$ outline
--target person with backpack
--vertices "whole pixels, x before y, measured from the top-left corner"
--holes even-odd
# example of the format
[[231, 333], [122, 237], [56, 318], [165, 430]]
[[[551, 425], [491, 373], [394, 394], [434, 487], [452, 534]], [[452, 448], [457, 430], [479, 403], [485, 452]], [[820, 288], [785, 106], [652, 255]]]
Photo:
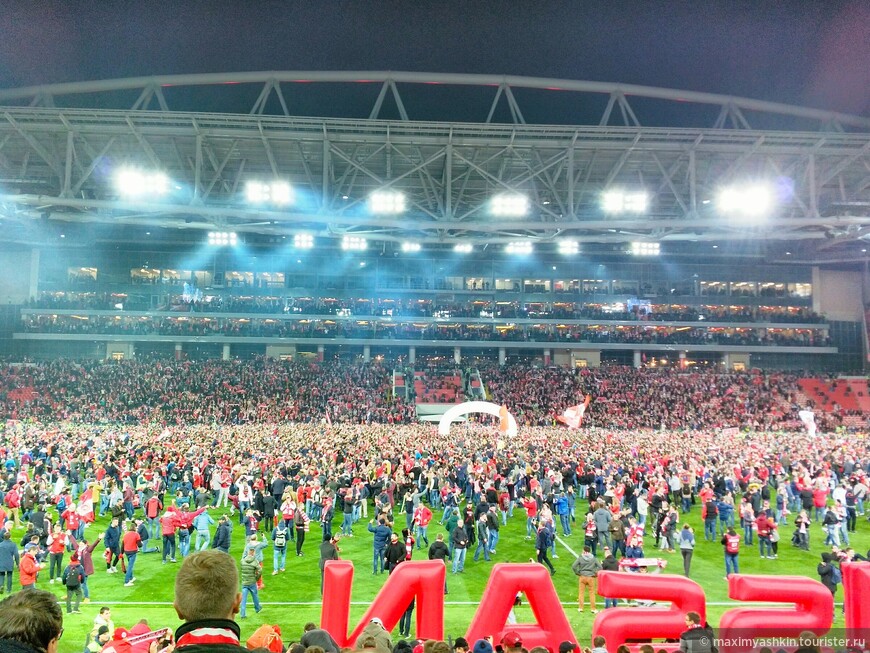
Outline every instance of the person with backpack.
[[550, 533], [543, 524], [538, 527], [535, 546], [536, 552], [537, 562], [544, 564], [549, 570], [551, 576], [555, 575], [556, 571], [547, 554], [551, 544]]
[[820, 578], [821, 583], [831, 592], [834, 597], [836, 596], [837, 585], [842, 582], [842, 575], [839, 567], [835, 563], [835, 557], [830, 553], [824, 551], [821, 555], [821, 561], [817, 567], [817, 572]]
[[241, 564], [241, 578], [242, 594], [240, 610], [240, 618], [246, 618], [246, 607], [248, 594], [252, 595], [255, 610], [258, 614], [261, 610], [259, 599], [257, 586], [262, 574], [260, 565], [256, 559], [256, 553], [254, 549], [248, 549], [246, 552]]
[[[82, 594], [81, 586], [84, 580], [85, 575], [85, 571], [79, 560], [77, 553], [73, 553], [68, 564], [65, 568], [62, 574], [62, 581], [67, 590], [66, 601], [66, 610], [67, 614], [80, 614], [79, 610]], [[71, 599], [75, 595], [75, 608], [71, 610]]]
[[289, 530], [283, 521], [279, 521], [277, 525], [273, 530], [271, 536], [274, 545], [273, 554], [273, 570], [272, 575], [276, 575], [280, 572], [284, 572], [286, 564], [287, 545], [287, 541], [290, 537]]
[[684, 524], [682, 531], [680, 532], [679, 543], [681, 554], [683, 560], [684, 574], [687, 579], [690, 575], [690, 571], [694, 548], [696, 543], [693, 530], [689, 524]]
[[721, 539], [721, 544], [724, 545], [726, 581], [730, 573], [738, 574], [739, 570], [738, 559], [740, 547], [740, 537], [731, 526], [726, 533]]

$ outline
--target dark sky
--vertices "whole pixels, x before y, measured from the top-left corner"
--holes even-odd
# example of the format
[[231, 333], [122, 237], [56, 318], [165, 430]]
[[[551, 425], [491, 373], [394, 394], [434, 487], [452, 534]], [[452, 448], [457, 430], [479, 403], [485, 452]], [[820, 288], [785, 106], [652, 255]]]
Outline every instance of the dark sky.
[[738, 95], [870, 116], [870, 0], [838, 2], [832, 0], [760, 2], [730, 0], [607, 2], [485, 1], [401, 2], [259, 2], [255, 0], [146, 2], [4, 0], [0, 5], [0, 87], [160, 74], [257, 70], [399, 70], [509, 74], [632, 83]]

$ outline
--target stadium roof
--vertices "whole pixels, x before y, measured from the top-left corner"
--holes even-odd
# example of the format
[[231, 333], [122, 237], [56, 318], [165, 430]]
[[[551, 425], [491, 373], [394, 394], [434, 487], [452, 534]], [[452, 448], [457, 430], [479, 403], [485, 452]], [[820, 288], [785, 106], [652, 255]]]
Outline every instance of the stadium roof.
[[[233, 231], [253, 240], [305, 232], [321, 236], [359, 235], [378, 240], [451, 246], [457, 242], [498, 243], [526, 238], [543, 244], [565, 239], [616, 245], [638, 240], [689, 245], [699, 241], [772, 241], [801, 250], [804, 260], [838, 256], [870, 235], [870, 118], [736, 97], [632, 85], [526, 77], [396, 72], [268, 72], [133, 78], [0, 90], [0, 215], [10, 223], [5, 239], [41, 243], [45, 224], [74, 223], [100, 228], [161, 228], [181, 242], [201, 240], [209, 230]], [[775, 194], [775, 207], [763, 216], [724, 216], [716, 205], [722, 188], [764, 184]], [[123, 165], [166, 174], [171, 191], [162, 198], [124, 199], [112, 182]], [[245, 201], [244, 184], [250, 181], [282, 180], [292, 184], [296, 202], [286, 207], [253, 206]], [[648, 195], [648, 209], [632, 216], [602, 210], [602, 193], [613, 190]], [[386, 189], [403, 192], [408, 209], [399, 215], [373, 214], [366, 203], [372, 192]], [[490, 200], [501, 192], [528, 196], [530, 212], [514, 218], [492, 216]], [[444, 96], [457, 98], [445, 111]]]

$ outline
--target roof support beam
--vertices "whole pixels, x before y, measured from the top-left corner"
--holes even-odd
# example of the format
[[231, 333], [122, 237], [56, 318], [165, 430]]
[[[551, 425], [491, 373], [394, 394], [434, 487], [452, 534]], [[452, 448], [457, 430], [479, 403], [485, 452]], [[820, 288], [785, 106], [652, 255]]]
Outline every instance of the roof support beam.
[[57, 161], [45, 147], [31, 134], [22, 128], [18, 122], [12, 116], [8, 111], [3, 115], [16, 131], [44, 161], [59, 179], [62, 177], [60, 167]]

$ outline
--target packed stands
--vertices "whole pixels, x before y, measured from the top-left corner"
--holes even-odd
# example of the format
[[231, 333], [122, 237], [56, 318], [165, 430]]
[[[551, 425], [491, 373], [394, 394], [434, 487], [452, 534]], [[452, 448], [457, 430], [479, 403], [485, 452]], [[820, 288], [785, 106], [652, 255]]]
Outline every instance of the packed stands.
[[[593, 398], [585, 420], [589, 425], [615, 429], [653, 428], [694, 429], [741, 427], [751, 429], [802, 429], [796, 412], [806, 404], [807, 389], [835, 387], [844, 403], [847, 386], [854, 388], [848, 395], [866, 402], [866, 387], [828, 378], [806, 378], [784, 373], [727, 373], [609, 366], [579, 370], [554, 367], [537, 368], [525, 365], [483, 366], [477, 376], [456, 370], [413, 372], [414, 397], [410, 400], [395, 392], [397, 373], [379, 364], [303, 363], [259, 358], [247, 361], [126, 361], [110, 363], [57, 361], [38, 365], [10, 365], [0, 368], [0, 416], [8, 419], [71, 420], [89, 423], [162, 423], [166, 424], [316, 422], [326, 419], [339, 423], [409, 423], [415, 420], [415, 403], [461, 403], [476, 379], [484, 384], [490, 401], [508, 406], [521, 425], [550, 426], [567, 407], [578, 404], [588, 394]], [[828, 402], [816, 414], [821, 429], [841, 426], [864, 427], [867, 409]]]

